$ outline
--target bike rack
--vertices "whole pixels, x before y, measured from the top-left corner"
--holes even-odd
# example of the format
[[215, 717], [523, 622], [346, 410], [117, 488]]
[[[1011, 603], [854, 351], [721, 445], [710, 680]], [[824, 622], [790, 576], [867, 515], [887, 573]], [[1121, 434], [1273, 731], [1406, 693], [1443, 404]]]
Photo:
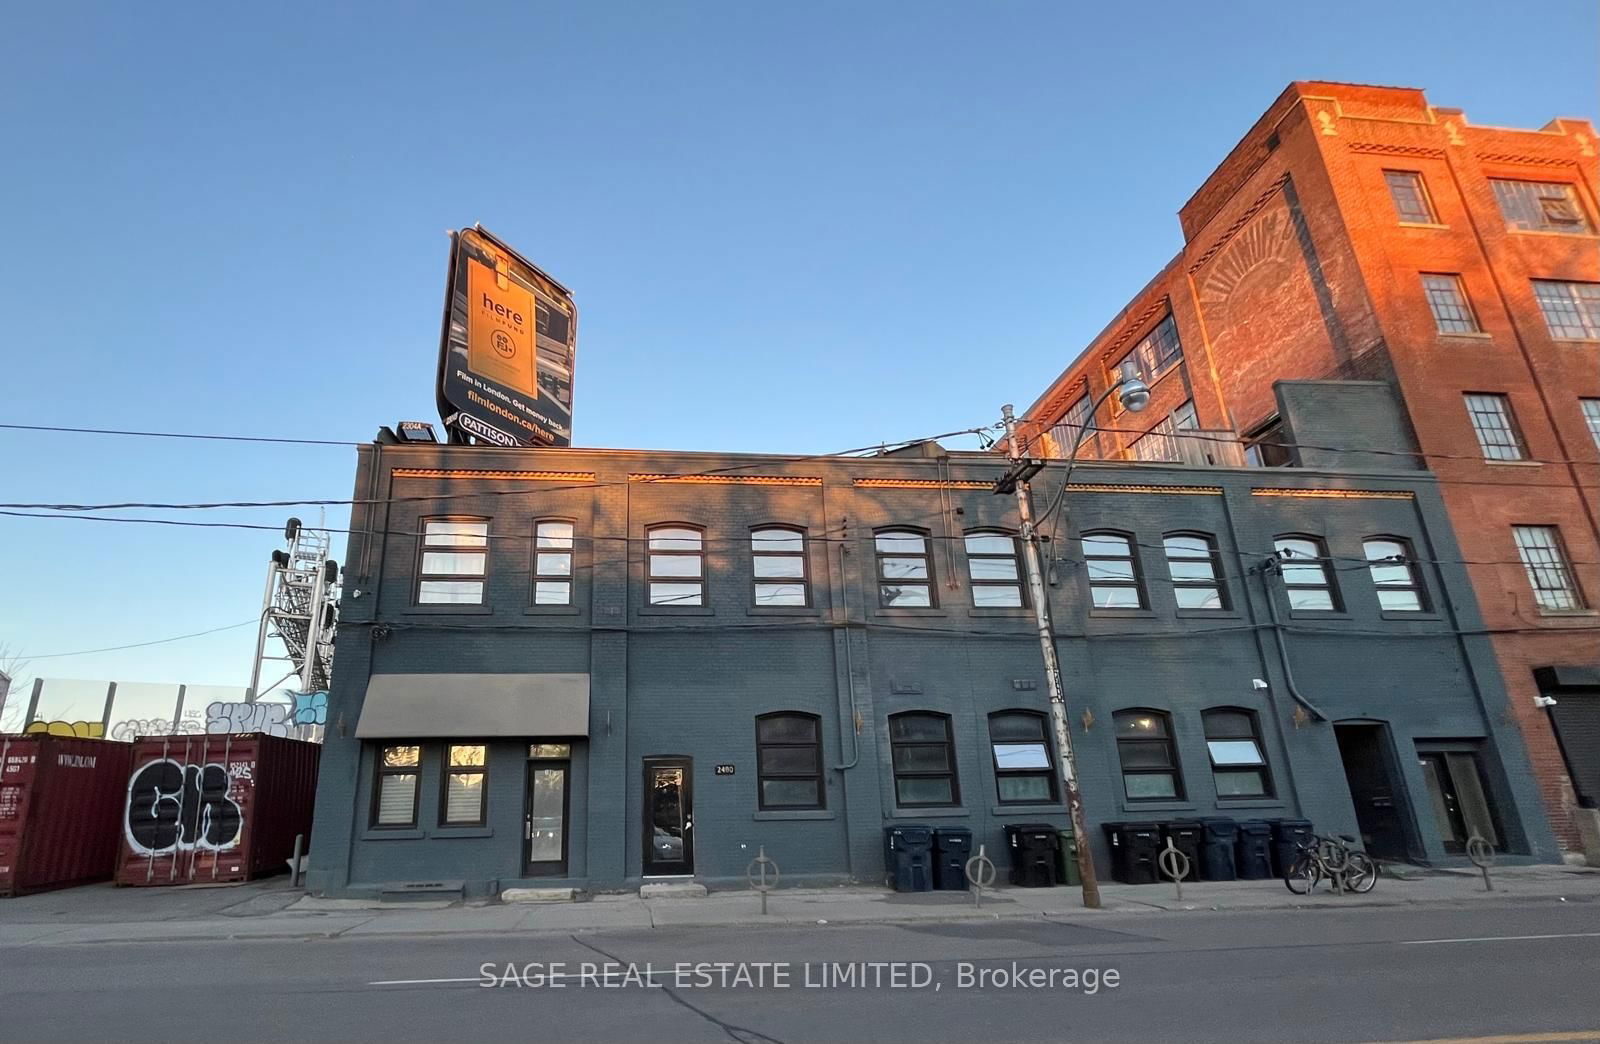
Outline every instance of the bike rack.
[[[761, 911], [764, 916], [768, 913], [768, 894], [777, 884], [781, 876], [781, 870], [776, 861], [765, 855], [764, 846], [758, 849], [758, 855], [747, 867], [747, 876], [752, 888], [758, 891], [761, 897]], [[767, 876], [769, 866], [772, 874], [770, 882]]]
[[986, 855], [986, 845], [980, 845], [978, 854], [967, 861], [964, 867], [965, 875], [970, 883], [973, 894], [975, 907], [981, 907], [981, 896], [984, 888], [992, 886], [996, 878], [996, 869], [994, 863]]
[[1157, 860], [1158, 865], [1163, 874], [1172, 879], [1175, 885], [1177, 901], [1182, 901], [1182, 880], [1190, 872], [1190, 861], [1187, 855], [1175, 847], [1172, 838], [1168, 836], [1166, 848], [1159, 853]]
[[1468, 859], [1481, 870], [1486, 891], [1494, 891], [1490, 875], [1490, 869], [1495, 860], [1495, 852], [1493, 846], [1482, 836], [1475, 833], [1467, 840], [1466, 851]]

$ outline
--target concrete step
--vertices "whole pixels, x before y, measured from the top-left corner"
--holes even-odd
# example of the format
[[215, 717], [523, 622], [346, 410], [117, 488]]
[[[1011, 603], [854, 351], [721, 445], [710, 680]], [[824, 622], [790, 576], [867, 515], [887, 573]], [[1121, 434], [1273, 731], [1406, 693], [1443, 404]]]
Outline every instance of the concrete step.
[[527, 903], [572, 902], [575, 897], [575, 890], [571, 888], [509, 888], [501, 891], [500, 896], [501, 901], [507, 903]]
[[686, 882], [654, 882], [641, 885], [639, 893], [641, 899], [662, 898], [704, 898], [707, 894], [707, 889], [702, 883]]

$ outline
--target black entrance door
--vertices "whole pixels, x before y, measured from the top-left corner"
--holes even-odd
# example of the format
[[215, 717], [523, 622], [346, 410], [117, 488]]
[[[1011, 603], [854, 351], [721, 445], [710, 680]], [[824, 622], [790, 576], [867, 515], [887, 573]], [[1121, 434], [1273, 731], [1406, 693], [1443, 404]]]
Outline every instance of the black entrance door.
[[693, 875], [692, 759], [685, 757], [652, 757], [644, 760], [643, 820], [643, 873], [647, 876]]
[[568, 869], [568, 836], [570, 764], [568, 746], [564, 744], [538, 744], [531, 748], [527, 771], [527, 789], [525, 805], [525, 828], [524, 869], [527, 877], [566, 877]]
[[1395, 780], [1393, 757], [1384, 727], [1376, 724], [1336, 724], [1335, 732], [1364, 847], [1370, 854], [1382, 858], [1401, 860], [1409, 858], [1407, 839], [1401, 812], [1403, 792]]

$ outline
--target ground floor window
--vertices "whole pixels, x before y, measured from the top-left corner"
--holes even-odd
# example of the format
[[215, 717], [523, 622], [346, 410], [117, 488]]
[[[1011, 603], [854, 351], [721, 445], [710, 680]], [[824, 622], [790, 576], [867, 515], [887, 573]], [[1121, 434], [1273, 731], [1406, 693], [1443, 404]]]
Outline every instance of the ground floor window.
[[381, 746], [377, 751], [372, 822], [375, 827], [398, 828], [415, 827], [417, 820], [421, 747], [416, 745]]

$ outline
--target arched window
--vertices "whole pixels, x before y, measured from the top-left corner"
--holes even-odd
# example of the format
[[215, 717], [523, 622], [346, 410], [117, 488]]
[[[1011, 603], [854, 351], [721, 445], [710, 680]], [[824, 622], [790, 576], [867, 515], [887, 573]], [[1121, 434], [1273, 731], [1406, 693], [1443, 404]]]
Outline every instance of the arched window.
[[533, 577], [535, 605], [572, 605], [572, 591], [574, 524], [569, 520], [547, 519], [536, 522]]
[[1114, 722], [1126, 798], [1132, 801], [1153, 800], [1175, 800], [1183, 798], [1184, 790], [1181, 772], [1172, 735], [1170, 716], [1164, 712], [1147, 709], [1130, 709], [1114, 713]]
[[974, 607], [1020, 607], [1024, 605], [1023, 589], [1018, 564], [1018, 544], [1015, 536], [1006, 531], [971, 531], [964, 537]]
[[1275, 548], [1289, 605], [1292, 610], [1337, 611], [1340, 607], [1328, 563], [1328, 553], [1322, 540], [1315, 537], [1296, 535], [1275, 537]]
[[875, 535], [875, 552], [881, 605], [887, 607], [929, 607], [933, 605], [932, 569], [927, 534], [921, 531], [906, 529], [879, 530]]
[[951, 806], [960, 803], [949, 715], [925, 712], [908, 712], [889, 716], [888, 720], [897, 804], [902, 807]]
[[1391, 537], [1373, 537], [1363, 541], [1363, 548], [1382, 611], [1419, 612], [1426, 608], [1424, 592], [1409, 543], [1401, 538]]
[[989, 730], [994, 762], [999, 803], [1048, 803], [1056, 800], [1055, 773], [1047, 736], [1045, 715], [1032, 711], [1004, 711], [989, 715]]
[[1133, 543], [1128, 535], [1115, 532], [1091, 532], [1083, 535], [1081, 542], [1093, 608], [1142, 609], [1147, 605]]
[[653, 606], [701, 606], [705, 604], [704, 589], [705, 559], [703, 534], [699, 529], [680, 525], [664, 525], [651, 528], [648, 532], [648, 603]]
[[804, 531], [795, 528], [774, 526], [754, 529], [751, 538], [753, 601], [754, 606], [804, 606], [809, 603]]
[[1164, 536], [1163, 544], [1178, 609], [1223, 610], [1229, 608], [1223, 583], [1221, 563], [1214, 538], [1204, 533], [1175, 533]]
[[485, 518], [457, 518], [424, 518], [419, 549], [416, 603], [420, 605], [484, 604], [487, 561], [489, 520]]
[[1244, 708], [1223, 707], [1205, 710], [1202, 716], [1208, 750], [1218, 797], [1222, 799], [1272, 796], [1273, 791], [1268, 765], [1260, 738], [1257, 714]]
[[780, 712], [758, 716], [756, 722], [758, 796], [760, 809], [822, 809], [825, 803], [825, 792], [822, 781], [822, 760], [819, 716], [795, 712]]

